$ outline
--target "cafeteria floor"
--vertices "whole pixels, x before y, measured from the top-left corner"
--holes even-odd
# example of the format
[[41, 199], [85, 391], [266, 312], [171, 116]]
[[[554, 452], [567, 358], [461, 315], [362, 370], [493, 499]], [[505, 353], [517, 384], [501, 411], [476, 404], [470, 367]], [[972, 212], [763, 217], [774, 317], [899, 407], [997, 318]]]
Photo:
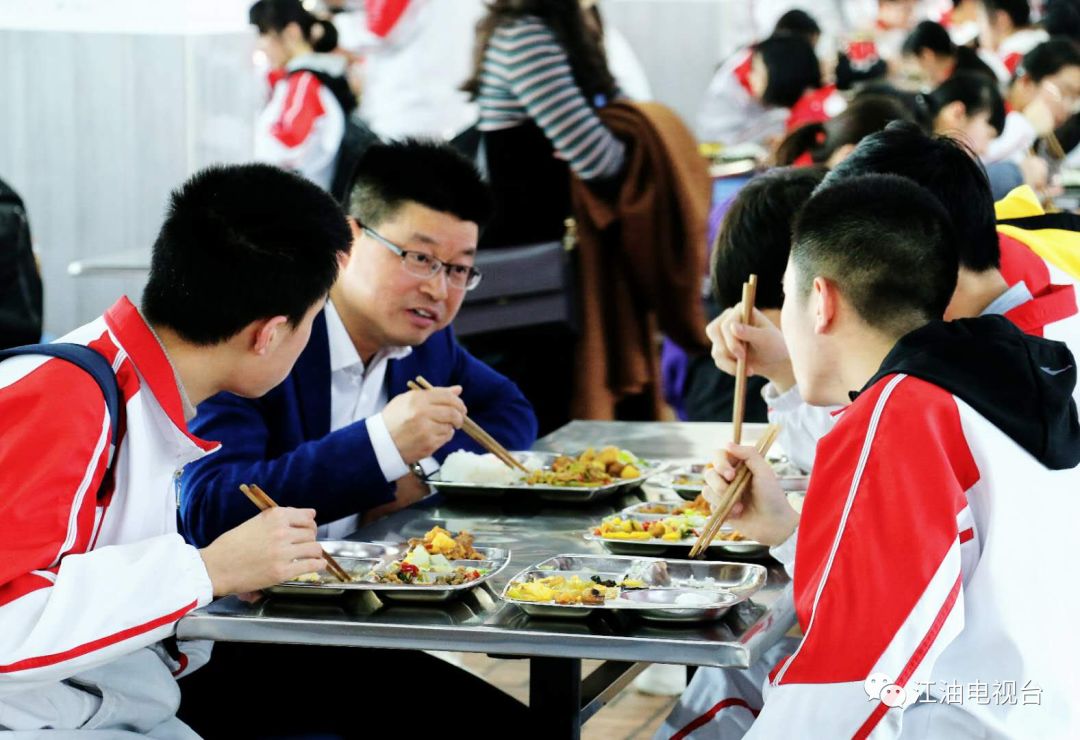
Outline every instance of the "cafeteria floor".
[[[673, 706], [678, 697], [651, 696], [639, 692], [631, 685], [583, 725], [582, 740], [646, 740], [651, 738]], [[521, 701], [527, 701], [529, 692], [529, 670], [527, 661], [494, 659], [482, 654], [455, 654], [461, 665]], [[600, 661], [585, 660], [582, 672], [585, 676], [599, 665]]]

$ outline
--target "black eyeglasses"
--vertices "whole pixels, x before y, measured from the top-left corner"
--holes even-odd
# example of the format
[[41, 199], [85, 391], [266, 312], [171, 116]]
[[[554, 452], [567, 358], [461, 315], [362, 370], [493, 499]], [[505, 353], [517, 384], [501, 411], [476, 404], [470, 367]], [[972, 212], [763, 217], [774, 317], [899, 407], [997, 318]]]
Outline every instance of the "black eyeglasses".
[[362, 231], [401, 258], [402, 265], [409, 274], [420, 278], [429, 279], [437, 275], [441, 270], [445, 270], [446, 278], [449, 285], [460, 290], [470, 291], [480, 283], [483, 274], [473, 266], [445, 263], [429, 254], [403, 249], [368, 227], [362, 227]]

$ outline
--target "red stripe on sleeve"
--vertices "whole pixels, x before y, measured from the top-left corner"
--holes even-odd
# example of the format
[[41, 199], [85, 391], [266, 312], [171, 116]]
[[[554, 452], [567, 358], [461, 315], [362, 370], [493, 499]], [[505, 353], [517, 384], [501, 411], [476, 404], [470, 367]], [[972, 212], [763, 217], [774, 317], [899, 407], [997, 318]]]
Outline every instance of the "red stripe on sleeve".
[[184, 607], [176, 611], [145, 623], [78, 646], [69, 650], [44, 656], [29, 658], [6, 665], [0, 665], [0, 673], [9, 673], [52, 665], [79, 657], [86, 654], [103, 648], [176, 621], [196, 607], [198, 601], [194, 601]]
[[[890, 378], [883, 379], [848, 408], [834, 430], [822, 440], [801, 521], [795, 579], [795, 598], [799, 619], [806, 634], [798, 650], [779, 677], [780, 684], [863, 682], [908, 619], [958, 537], [956, 516], [966, 505], [966, 492], [980, 477], [964, 435], [955, 401], [949, 393], [925, 381], [909, 377], [901, 380], [885, 403], [875, 430], [870, 438], [873, 413]], [[844, 521], [850, 490], [868, 437], [869, 451]]]
[[729, 707], [741, 707], [749, 710], [754, 717], [758, 716], [759, 710], [753, 709], [745, 700], [738, 698], [731, 698], [720, 701], [716, 704], [705, 713], [695, 719], [673, 735], [671, 736], [671, 740], [681, 740], [693, 732], [706, 724], [722, 710]]
[[366, 16], [366, 21], [369, 31], [381, 38], [385, 38], [397, 23], [409, 5], [410, 0], [367, 0], [365, 4]]
[[289, 77], [286, 97], [280, 118], [271, 127], [271, 134], [287, 147], [293, 148], [303, 143], [310, 134], [318, 118], [324, 114], [325, 110], [319, 98], [320, 83], [314, 75], [308, 72], [302, 72]]

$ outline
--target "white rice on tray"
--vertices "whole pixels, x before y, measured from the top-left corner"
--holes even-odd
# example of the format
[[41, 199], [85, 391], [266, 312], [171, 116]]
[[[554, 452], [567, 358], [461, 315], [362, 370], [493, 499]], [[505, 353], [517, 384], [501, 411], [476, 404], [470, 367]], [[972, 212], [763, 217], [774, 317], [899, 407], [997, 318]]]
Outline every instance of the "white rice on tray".
[[492, 454], [481, 455], [462, 450], [450, 454], [443, 463], [439, 472], [439, 479], [447, 482], [470, 483], [490, 485], [509, 485], [520, 481], [522, 477], [521, 473], [509, 468]]

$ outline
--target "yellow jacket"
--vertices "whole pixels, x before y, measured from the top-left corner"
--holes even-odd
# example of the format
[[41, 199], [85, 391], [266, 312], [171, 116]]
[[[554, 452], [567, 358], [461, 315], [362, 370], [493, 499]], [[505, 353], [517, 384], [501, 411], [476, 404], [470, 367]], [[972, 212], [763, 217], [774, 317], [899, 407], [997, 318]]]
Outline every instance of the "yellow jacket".
[[1080, 279], [1080, 217], [1070, 213], [1046, 213], [1032, 189], [1025, 185], [1012, 190], [1007, 196], [995, 204], [998, 231], [1023, 243], [1043, 259], [1069, 275], [1075, 280]]

